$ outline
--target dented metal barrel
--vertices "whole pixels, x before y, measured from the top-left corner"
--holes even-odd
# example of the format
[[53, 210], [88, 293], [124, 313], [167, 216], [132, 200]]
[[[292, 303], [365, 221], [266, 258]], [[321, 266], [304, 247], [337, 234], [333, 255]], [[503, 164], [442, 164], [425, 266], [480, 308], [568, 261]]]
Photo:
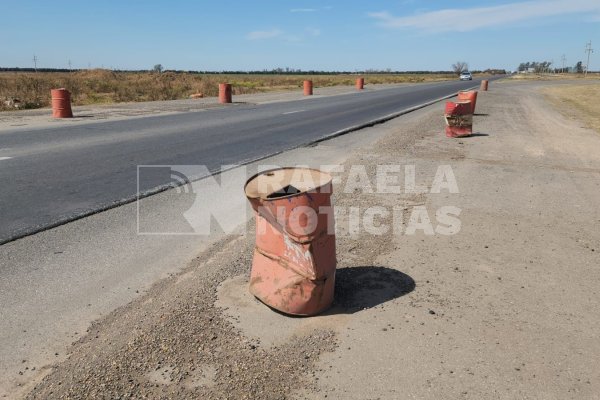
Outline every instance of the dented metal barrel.
[[313, 95], [313, 84], [312, 80], [305, 80], [303, 83], [303, 93], [306, 97], [307, 96]]
[[468, 136], [472, 134], [473, 116], [472, 111], [472, 106], [470, 101], [449, 102], [446, 103], [444, 115], [446, 123], [445, 133], [447, 137], [451, 137], [451, 138]]
[[488, 84], [489, 84], [488, 80], [482, 80], [480, 86], [480, 91], [487, 91], [488, 89]]
[[457, 100], [460, 102], [469, 101], [471, 102], [471, 114], [475, 114], [475, 109], [477, 97], [477, 91], [473, 90], [469, 91], [459, 91]]
[[287, 314], [308, 316], [315, 315], [329, 308], [333, 301], [336, 265], [334, 213], [331, 203], [332, 179], [330, 175], [318, 170], [306, 168], [280, 168], [259, 173], [248, 180], [245, 186], [245, 193], [255, 212], [256, 218], [256, 240], [250, 280], [250, 292], [266, 305]]
[[220, 83], [219, 86], [219, 102], [223, 104], [230, 103], [232, 103], [232, 89], [231, 84], [225, 83]]
[[70, 93], [67, 89], [63, 88], [57, 89], [51, 89], [51, 93], [52, 115], [55, 118], [72, 118], [73, 116], [71, 106], [71, 102]]
[[356, 79], [356, 83], [355, 85], [357, 90], [363, 90], [364, 86], [364, 78], [361, 77]]

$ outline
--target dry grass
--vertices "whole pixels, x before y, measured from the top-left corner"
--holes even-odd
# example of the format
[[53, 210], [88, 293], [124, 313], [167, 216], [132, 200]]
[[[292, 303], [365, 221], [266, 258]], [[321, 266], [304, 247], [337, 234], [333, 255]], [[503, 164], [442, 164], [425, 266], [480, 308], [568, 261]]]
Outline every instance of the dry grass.
[[582, 74], [569, 73], [561, 74], [541, 74], [531, 73], [529, 74], [516, 74], [505, 80], [502, 80], [503, 83], [510, 82], [520, 81], [525, 82], [533, 80], [542, 81], [567, 80], [597, 79], [600, 79], [600, 73], [589, 73], [587, 77]]
[[[64, 72], [6, 72], [0, 73], [0, 109], [5, 106], [4, 101], [10, 99], [19, 99], [23, 108], [36, 108], [50, 106], [50, 89], [64, 87], [71, 91], [73, 104], [80, 105], [108, 103], [184, 99], [195, 93], [201, 93], [209, 97], [218, 95], [218, 82], [232, 83], [234, 95], [301, 88], [304, 79], [312, 79], [315, 87], [320, 87], [355, 84], [356, 75], [320, 75], [310, 76], [302, 75], [198, 74], [165, 72], [161, 74], [146, 72], [115, 72], [107, 70], [86, 70], [70, 73]], [[456, 79], [455, 75], [435, 74], [363, 74], [369, 84], [436, 81], [441, 80]]]
[[547, 98], [566, 116], [584, 121], [588, 127], [600, 132], [600, 83], [596, 84], [578, 85], [562, 85], [542, 89]]

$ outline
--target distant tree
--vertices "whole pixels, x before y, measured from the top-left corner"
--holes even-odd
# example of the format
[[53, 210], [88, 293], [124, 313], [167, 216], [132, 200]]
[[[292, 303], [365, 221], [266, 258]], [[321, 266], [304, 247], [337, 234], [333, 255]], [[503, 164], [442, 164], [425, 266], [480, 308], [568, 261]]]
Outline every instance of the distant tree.
[[163, 67], [162, 64], [156, 64], [155, 66], [154, 64], [153, 70], [154, 72], [161, 73], [163, 71]]
[[460, 74], [464, 71], [468, 71], [468, 63], [467, 63], [463, 61], [459, 61], [454, 64], [452, 64], [452, 68], [455, 73], [459, 75]]
[[574, 68], [576, 73], [583, 73], [584, 69], [583, 71], [582, 61], [578, 61]]
[[552, 63], [548, 61], [539, 62], [535, 61], [531, 61], [531, 62], [520, 63], [518, 67], [518, 71], [522, 72], [531, 70], [532, 69], [533, 72], [539, 73], [550, 72]]
[[552, 63], [548, 61], [545, 61], [540, 64], [541, 72], [549, 72], [550, 68], [550, 67], [552, 64]]

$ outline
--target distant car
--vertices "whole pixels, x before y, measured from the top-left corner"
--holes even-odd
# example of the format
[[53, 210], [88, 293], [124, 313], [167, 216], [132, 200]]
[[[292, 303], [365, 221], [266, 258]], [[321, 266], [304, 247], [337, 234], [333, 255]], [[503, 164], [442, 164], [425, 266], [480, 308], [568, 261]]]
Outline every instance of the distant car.
[[469, 72], [467, 71], [465, 71], [460, 74], [460, 80], [472, 80], [472, 74]]

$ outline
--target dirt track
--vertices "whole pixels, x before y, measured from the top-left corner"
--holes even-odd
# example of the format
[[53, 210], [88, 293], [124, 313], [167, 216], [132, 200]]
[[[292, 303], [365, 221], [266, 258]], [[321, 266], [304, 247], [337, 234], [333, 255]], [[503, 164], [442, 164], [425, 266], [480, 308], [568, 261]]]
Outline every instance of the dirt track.
[[494, 85], [479, 97], [474, 137], [451, 140], [443, 137], [442, 105], [436, 105], [418, 121], [391, 124], [390, 135], [376, 145], [358, 152], [345, 166], [346, 176], [351, 165], [365, 165], [371, 177], [377, 164], [415, 165], [418, 185], [430, 186], [439, 166], [451, 165], [460, 193], [374, 194], [358, 190], [347, 194], [336, 186], [335, 207], [401, 207], [407, 220], [415, 207], [425, 207], [436, 229], [435, 211], [444, 206], [460, 207], [461, 230], [456, 235], [407, 235], [404, 226], [399, 235], [348, 234], [346, 217], [339, 217], [337, 295], [335, 307], [326, 315], [311, 319], [289, 318], [272, 312], [247, 294], [246, 283], [253, 239], [251, 234], [233, 235], [197, 258], [183, 274], [158, 283], [150, 292], [91, 327], [88, 335], [73, 347], [71, 357], [59, 366], [30, 394], [30, 398], [278, 398], [338, 398], [363, 399], [390, 398], [541, 399], [594, 398], [600, 391], [600, 374], [595, 362], [600, 356], [598, 302], [600, 251], [599, 211], [600, 135], [554, 113], [528, 85]]

